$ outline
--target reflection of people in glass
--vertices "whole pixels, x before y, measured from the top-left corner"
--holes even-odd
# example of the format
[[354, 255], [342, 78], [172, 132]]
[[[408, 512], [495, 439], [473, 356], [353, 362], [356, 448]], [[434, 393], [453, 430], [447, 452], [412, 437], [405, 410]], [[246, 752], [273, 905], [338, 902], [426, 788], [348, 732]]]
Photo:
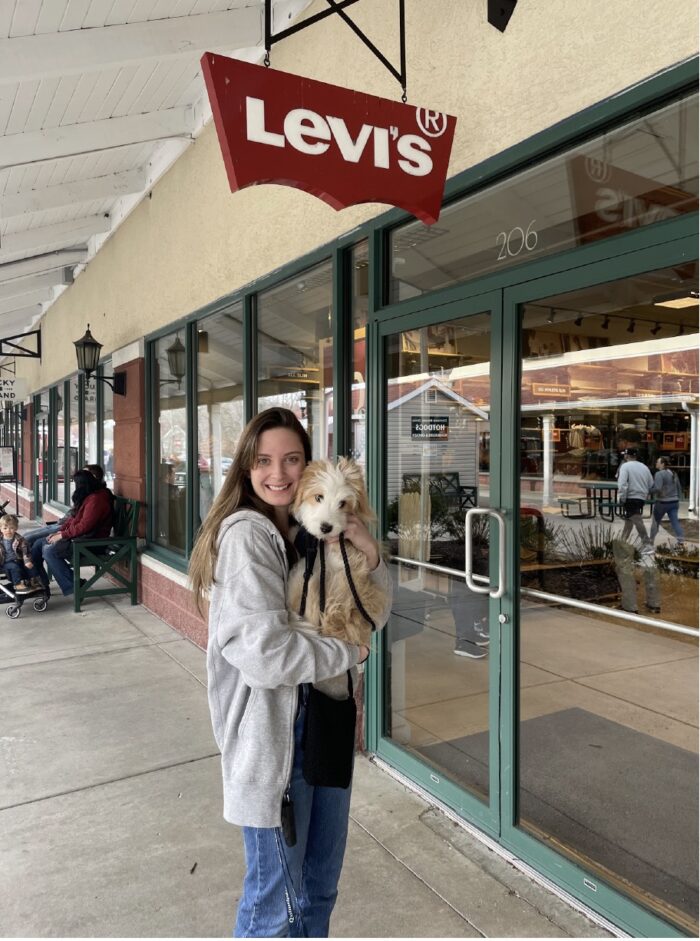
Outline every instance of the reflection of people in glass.
[[639, 461], [637, 449], [631, 448], [624, 452], [624, 462], [620, 467], [618, 479], [618, 493], [619, 501], [623, 507], [625, 522], [622, 533], [622, 539], [627, 540], [634, 525], [646, 551], [652, 550], [652, 544], [643, 522], [642, 515], [644, 505], [654, 484], [654, 480], [648, 467]]
[[682, 495], [682, 488], [677, 474], [670, 469], [668, 460], [662, 457], [657, 460], [656, 465], [657, 470], [654, 476], [653, 491], [656, 501], [653, 507], [653, 519], [650, 536], [652, 544], [657, 534], [660, 524], [667, 514], [679, 545], [684, 543], [684, 533], [678, 518], [679, 503]]

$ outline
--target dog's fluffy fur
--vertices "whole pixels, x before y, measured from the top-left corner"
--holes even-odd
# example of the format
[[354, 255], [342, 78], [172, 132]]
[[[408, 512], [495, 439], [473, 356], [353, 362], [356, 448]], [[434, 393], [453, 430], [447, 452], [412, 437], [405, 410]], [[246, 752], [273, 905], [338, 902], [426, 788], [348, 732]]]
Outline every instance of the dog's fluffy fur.
[[[325, 460], [310, 462], [302, 475], [291, 510], [296, 520], [312, 535], [321, 540], [337, 537], [346, 528], [348, 514], [353, 514], [367, 526], [377, 520], [368, 502], [361, 468], [352, 460], [341, 458], [336, 466]], [[346, 577], [339, 542], [325, 544], [326, 574], [326, 592], [325, 613], [321, 616], [319, 603], [320, 559], [318, 554], [309, 584], [304, 619], [319, 629], [322, 635], [338, 638], [355, 645], [370, 643], [371, 627], [357, 608]], [[384, 594], [371, 579], [366, 555], [346, 541], [347, 555], [355, 587], [363, 606], [378, 628], [382, 626], [376, 622], [385, 608]], [[291, 612], [298, 614], [302, 595], [305, 562], [302, 558], [289, 573], [288, 606]]]

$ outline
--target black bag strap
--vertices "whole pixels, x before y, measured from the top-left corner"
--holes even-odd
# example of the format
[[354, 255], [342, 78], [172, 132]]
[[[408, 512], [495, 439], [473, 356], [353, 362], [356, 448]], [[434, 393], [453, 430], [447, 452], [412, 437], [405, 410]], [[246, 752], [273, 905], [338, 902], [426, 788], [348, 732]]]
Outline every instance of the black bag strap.
[[339, 538], [340, 542], [340, 547], [343, 560], [346, 577], [354, 600], [359, 611], [362, 616], [371, 626], [372, 631], [376, 631], [376, 625], [363, 606], [358, 594], [352, 577], [346, 548], [344, 535], [341, 533]]

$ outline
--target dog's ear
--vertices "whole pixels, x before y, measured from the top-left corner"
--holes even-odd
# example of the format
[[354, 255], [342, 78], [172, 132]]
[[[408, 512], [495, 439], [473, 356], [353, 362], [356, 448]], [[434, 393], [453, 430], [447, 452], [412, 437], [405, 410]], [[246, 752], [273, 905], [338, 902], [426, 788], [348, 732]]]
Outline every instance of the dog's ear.
[[359, 519], [367, 526], [376, 522], [376, 516], [369, 503], [362, 470], [355, 460], [341, 457], [338, 462], [338, 468], [355, 492], [357, 501], [355, 512]]

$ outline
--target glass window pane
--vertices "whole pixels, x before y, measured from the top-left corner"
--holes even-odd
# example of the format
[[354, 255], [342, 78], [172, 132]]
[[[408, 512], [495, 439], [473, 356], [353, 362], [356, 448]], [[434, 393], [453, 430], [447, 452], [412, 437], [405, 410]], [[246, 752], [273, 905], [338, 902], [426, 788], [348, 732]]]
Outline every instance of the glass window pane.
[[[80, 404], [79, 399], [79, 386], [78, 377], [77, 375], [69, 380], [70, 398], [69, 455], [69, 475], [71, 478], [78, 468], [81, 460], [79, 452], [80, 442], [79, 408]], [[86, 462], [82, 462], [82, 467]], [[69, 481], [69, 491], [71, 486]]]
[[84, 384], [84, 436], [85, 464], [95, 464], [102, 463], [97, 454], [97, 384], [94, 376], [91, 376], [90, 381]]
[[237, 303], [199, 322], [197, 367], [198, 385], [198, 452], [199, 508], [200, 519], [204, 519], [232, 463], [239, 436], [245, 424], [243, 393], [243, 304]]
[[697, 505], [698, 329], [697, 262], [693, 262], [526, 303], [521, 309], [523, 362], [520, 452], [521, 546], [519, 793], [520, 826], [642, 901], [689, 933], [697, 936], [698, 680], [698, 538]]
[[[465, 514], [469, 508], [490, 507], [489, 473], [482, 473], [480, 460], [483, 438], [489, 435], [491, 334], [489, 312], [410, 330], [388, 337], [386, 344], [386, 515], [384, 535], [391, 554], [394, 591], [391, 617], [383, 634], [387, 690], [385, 734], [482, 799], [489, 801], [489, 599], [465, 586]], [[491, 532], [487, 517], [482, 515], [472, 527], [475, 578], [487, 583]]]
[[698, 124], [697, 95], [629, 123], [445, 208], [437, 224], [430, 227], [415, 221], [391, 232], [391, 275], [389, 301], [393, 303], [508, 266], [619, 234], [698, 209]]
[[[114, 426], [113, 401], [113, 390], [105, 383], [101, 384], [103, 411], [103, 465], [105, 472], [105, 480], [109, 489], [114, 489], [115, 480], [114, 455]], [[111, 360], [101, 366], [102, 373], [112, 374]]]
[[66, 462], [65, 457], [65, 420], [66, 412], [64, 398], [64, 383], [56, 388], [56, 444], [55, 451], [56, 483], [55, 490], [52, 494], [52, 498], [65, 503]]
[[293, 410], [309, 434], [314, 458], [328, 457], [333, 452], [333, 417], [332, 264], [325, 262], [258, 296], [258, 412], [273, 406], [282, 406]]
[[187, 418], [184, 382], [185, 368], [184, 345], [178, 332], [161, 338], [153, 344], [153, 387], [157, 395], [153, 422], [154, 436], [153, 442], [155, 465], [158, 469], [158, 475], [154, 505], [154, 541], [184, 555], [186, 532], [187, 452]]
[[366, 461], [366, 330], [368, 311], [368, 243], [364, 241], [353, 248], [351, 257], [352, 271], [352, 324], [353, 332], [352, 357], [351, 437], [351, 454], [365, 470]]

